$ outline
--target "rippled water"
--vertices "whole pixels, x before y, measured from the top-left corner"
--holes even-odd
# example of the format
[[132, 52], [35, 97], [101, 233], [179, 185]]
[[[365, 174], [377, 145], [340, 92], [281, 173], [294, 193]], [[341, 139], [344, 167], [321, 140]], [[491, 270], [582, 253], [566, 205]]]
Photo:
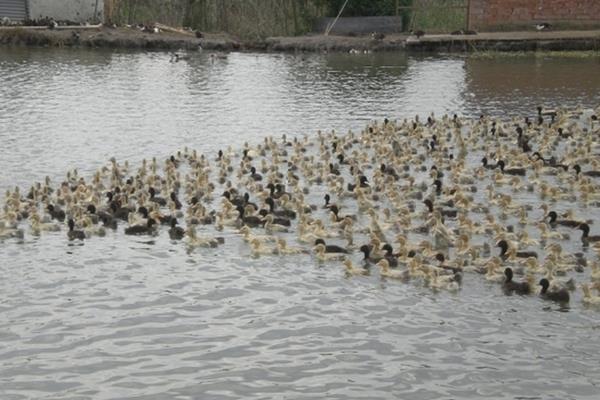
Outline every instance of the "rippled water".
[[[165, 234], [152, 239], [126, 237], [120, 232], [76, 244], [68, 243], [62, 231], [37, 238], [27, 235], [22, 244], [10, 239], [0, 244], [0, 399], [161, 399], [484, 398], [597, 399], [600, 374], [598, 363], [600, 313], [580, 306], [578, 296], [567, 311], [533, 297], [503, 296], [498, 287], [477, 279], [466, 279], [459, 294], [438, 293], [413, 285], [381, 280], [378, 275], [346, 279], [338, 265], [320, 265], [306, 255], [249, 259], [247, 247], [229, 232], [224, 247], [187, 253], [184, 247], [170, 242]], [[476, 117], [479, 113], [532, 115], [536, 105], [593, 107], [600, 103], [599, 59], [544, 58], [494, 59], [411, 57], [396, 54], [336, 55], [230, 54], [221, 58], [199, 53], [187, 62], [171, 63], [167, 54], [2, 48], [0, 52], [0, 189], [28, 185], [48, 174], [55, 180], [74, 167], [86, 175], [113, 157], [135, 161], [156, 155], [162, 158], [186, 145], [208, 154], [229, 145], [239, 149], [245, 141], [256, 143], [268, 134], [314, 134], [317, 129], [360, 130], [368, 120], [455, 112]]]

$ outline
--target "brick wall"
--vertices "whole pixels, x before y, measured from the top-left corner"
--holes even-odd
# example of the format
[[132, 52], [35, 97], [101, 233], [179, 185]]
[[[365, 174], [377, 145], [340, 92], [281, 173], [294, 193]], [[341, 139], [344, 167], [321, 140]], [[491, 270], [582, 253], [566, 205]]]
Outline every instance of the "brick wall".
[[543, 22], [548, 22], [554, 25], [575, 26], [600, 25], [600, 0], [471, 0], [471, 12], [470, 16], [471, 26], [476, 29], [491, 29], [495, 27], [522, 26]]

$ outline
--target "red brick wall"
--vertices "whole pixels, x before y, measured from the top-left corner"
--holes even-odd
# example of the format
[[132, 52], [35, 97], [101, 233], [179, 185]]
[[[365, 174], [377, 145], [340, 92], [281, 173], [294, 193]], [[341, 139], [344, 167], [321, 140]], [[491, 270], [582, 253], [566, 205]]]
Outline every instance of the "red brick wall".
[[470, 16], [471, 26], [476, 29], [489, 28], [504, 26], [530, 25], [540, 22], [569, 25], [600, 25], [600, 0], [471, 0], [471, 11]]

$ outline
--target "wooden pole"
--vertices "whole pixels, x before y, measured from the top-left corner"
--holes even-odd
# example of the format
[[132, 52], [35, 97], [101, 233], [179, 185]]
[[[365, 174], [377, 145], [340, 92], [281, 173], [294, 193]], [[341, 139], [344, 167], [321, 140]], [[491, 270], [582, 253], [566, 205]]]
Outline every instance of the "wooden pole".
[[333, 28], [342, 13], [348, 2], [348, 0], [346, 0], [343, 5], [339, 11], [338, 15], [336, 17], [329, 27], [327, 29], [325, 33], [325, 36], [329, 36], [328, 35]]
[[466, 24], [466, 30], [471, 30], [471, 0], [468, 0], [467, 3], [467, 7]]

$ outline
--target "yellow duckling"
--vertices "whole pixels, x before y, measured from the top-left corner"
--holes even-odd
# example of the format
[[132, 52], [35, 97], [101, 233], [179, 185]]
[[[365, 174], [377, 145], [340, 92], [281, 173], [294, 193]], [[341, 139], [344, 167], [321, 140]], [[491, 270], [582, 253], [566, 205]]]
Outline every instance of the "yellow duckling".
[[438, 270], [435, 268], [428, 268], [427, 277], [427, 285], [433, 290], [447, 290], [453, 292], [457, 292], [460, 288], [453, 275], [445, 275], [439, 276]]
[[271, 235], [262, 235], [252, 234], [251, 232], [251, 228], [246, 225], [243, 225], [239, 230], [240, 233], [242, 233], [243, 240], [247, 242], [250, 242], [255, 239], [260, 241], [261, 242], [272, 242], [276, 241], [276, 237]]
[[260, 240], [256, 239], [252, 239], [250, 242], [251, 252], [251, 256], [255, 258], [257, 258], [261, 256], [262, 255], [269, 255], [276, 254], [276, 249], [272, 247], [268, 247], [263, 244]]
[[283, 255], [302, 254], [308, 254], [308, 250], [298, 247], [292, 247], [288, 246], [286, 240], [283, 238], [277, 238], [277, 246], [274, 250], [275, 254]]
[[520, 243], [526, 246], [536, 246], [540, 244], [537, 240], [530, 238], [528, 233], [526, 230], [522, 230], [517, 236]]
[[581, 287], [584, 294], [582, 301], [584, 304], [589, 305], [596, 306], [600, 305], [600, 296], [593, 295], [591, 292], [589, 284], [582, 284]]
[[493, 257], [486, 263], [487, 271], [485, 278], [488, 282], [501, 283], [505, 282], [505, 277], [504, 273], [497, 272], [503, 262], [501, 260], [498, 256]]
[[557, 239], [565, 239], [565, 235], [560, 232], [550, 230], [548, 224], [545, 222], [540, 222], [536, 224], [536, 226], [540, 231], [540, 236], [542, 240]]
[[47, 223], [42, 222], [40, 217], [38, 213], [33, 213], [30, 217], [30, 223], [31, 231], [32, 235], [37, 236], [41, 235], [42, 232], [53, 232], [60, 231], [60, 227], [58, 223], [46, 222]]
[[219, 238], [215, 238], [207, 236], [197, 236], [196, 229], [192, 226], [188, 226], [186, 231], [188, 248], [191, 249], [198, 247], [202, 247], [213, 248], [218, 247], [219, 244], [223, 242], [223, 240]]
[[411, 276], [409, 270], [391, 270], [387, 259], [383, 258], [377, 264], [380, 268], [380, 274], [381, 276], [393, 279], [408, 280]]
[[345, 267], [345, 272], [350, 275], [366, 275], [368, 274], [368, 270], [359, 267], [355, 267], [350, 259], [346, 257], [343, 262], [343, 263]]

